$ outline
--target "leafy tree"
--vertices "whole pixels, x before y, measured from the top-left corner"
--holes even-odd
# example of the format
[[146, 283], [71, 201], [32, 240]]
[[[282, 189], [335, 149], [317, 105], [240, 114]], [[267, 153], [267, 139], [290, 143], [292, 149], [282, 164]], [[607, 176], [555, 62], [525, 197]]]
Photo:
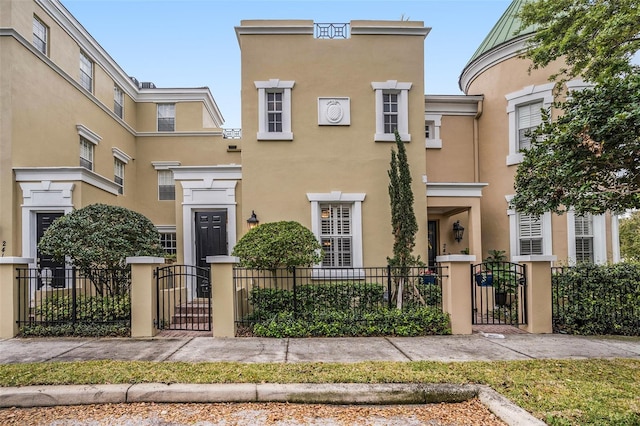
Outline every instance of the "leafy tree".
[[295, 221], [282, 221], [262, 224], [252, 229], [241, 238], [234, 248], [232, 255], [239, 257], [241, 266], [249, 268], [268, 270], [275, 274], [276, 269], [281, 267], [292, 268], [298, 266], [310, 266], [322, 260], [322, 248], [315, 236], [311, 231]]
[[574, 93], [570, 99], [560, 105], [565, 113], [553, 122], [547, 119], [532, 135], [532, 143], [517, 171], [515, 179], [516, 194], [511, 204], [518, 210], [538, 215], [546, 211], [563, 212], [570, 205], [579, 213], [590, 212], [599, 214], [609, 210], [620, 212], [640, 206], [640, 74], [622, 78], [611, 78], [596, 86]]
[[407, 267], [416, 265], [420, 263], [419, 259], [411, 254], [415, 245], [415, 236], [418, 230], [418, 226], [413, 207], [414, 198], [411, 186], [412, 181], [405, 146], [400, 136], [396, 129], [395, 135], [397, 151], [391, 150], [390, 168], [388, 172], [390, 181], [389, 186], [392, 231], [394, 237], [393, 252], [394, 256], [388, 260], [399, 274], [396, 280], [396, 307], [401, 308], [404, 294]]
[[529, 40], [526, 56], [533, 61], [532, 69], [545, 67], [555, 60], [562, 58], [566, 65], [553, 79], [560, 76], [565, 79], [581, 76], [588, 81], [599, 83], [607, 78], [637, 72], [631, 62], [631, 58], [640, 48], [640, 8], [637, 0], [538, 0], [525, 2], [519, 13], [521, 24], [519, 32], [533, 27], [536, 31]]
[[516, 194], [511, 206], [522, 212], [538, 214], [548, 211], [560, 213], [572, 207], [579, 213], [602, 213], [608, 210], [619, 212], [640, 206], [640, 166], [640, 69], [630, 61], [640, 47], [640, 9], [637, 0], [538, 0], [525, 3], [519, 14], [522, 24], [520, 29], [535, 28], [535, 32], [529, 40], [528, 49], [524, 56], [533, 60], [532, 68], [544, 67], [558, 58], [567, 65], [550, 78], [558, 81], [557, 90], [562, 88], [561, 83], [578, 75], [594, 86], [583, 90], [571, 92], [568, 98], [560, 89], [554, 107], [564, 112], [556, 121], [550, 120], [550, 114], [546, 111], [544, 123], [533, 133], [531, 148], [525, 151], [524, 159], [518, 168], [515, 181]]
[[164, 256], [159, 241], [159, 234], [152, 222], [141, 214], [122, 207], [100, 204], [93, 204], [77, 210], [54, 221], [41, 238], [38, 247], [42, 253], [51, 255], [55, 260], [61, 262], [68, 260], [90, 278], [100, 293], [106, 289], [112, 294], [119, 294], [123, 291], [121, 279], [113, 280], [114, 277], [122, 277], [122, 272], [128, 269], [124, 260], [129, 256]]
[[620, 224], [619, 233], [621, 254], [623, 259], [630, 262], [640, 262], [640, 210], [632, 213], [629, 217], [620, 220]]

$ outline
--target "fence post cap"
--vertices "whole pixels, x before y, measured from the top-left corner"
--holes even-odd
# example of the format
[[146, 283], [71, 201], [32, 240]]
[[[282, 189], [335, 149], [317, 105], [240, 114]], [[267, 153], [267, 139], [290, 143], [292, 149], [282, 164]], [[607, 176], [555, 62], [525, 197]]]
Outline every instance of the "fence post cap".
[[126, 263], [129, 264], [164, 264], [165, 262], [165, 258], [161, 257], [145, 256], [134, 256], [132, 257], [126, 257]]
[[34, 263], [34, 259], [32, 258], [20, 257], [0, 257], [0, 264], [27, 264]]
[[452, 255], [448, 255], [438, 256], [436, 258], [436, 262], [442, 263], [445, 262], [475, 262], [476, 260], [476, 256], [474, 255], [450, 254]]
[[234, 256], [207, 256], [205, 261], [209, 264], [221, 264], [228, 263], [235, 264], [239, 263], [239, 258]]

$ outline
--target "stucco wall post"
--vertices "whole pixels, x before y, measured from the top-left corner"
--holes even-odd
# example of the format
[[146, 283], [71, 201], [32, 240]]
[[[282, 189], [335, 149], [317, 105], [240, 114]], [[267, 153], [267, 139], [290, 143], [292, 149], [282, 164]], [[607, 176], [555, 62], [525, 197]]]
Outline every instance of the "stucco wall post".
[[10, 257], [0, 257], [0, 338], [12, 338], [16, 336], [18, 332], [18, 327], [17, 323], [18, 317], [18, 283], [16, 269], [19, 267], [24, 267], [33, 262], [32, 258]]
[[556, 256], [515, 256], [512, 261], [525, 265], [527, 282], [526, 295], [527, 325], [520, 327], [530, 333], [552, 333], [552, 299], [551, 276], [551, 262], [556, 261]]
[[154, 322], [156, 315], [156, 308], [157, 292], [153, 272], [156, 267], [165, 263], [164, 258], [144, 256], [139, 257], [127, 257], [126, 262], [131, 265], [131, 337], [153, 337], [157, 332], [156, 324]]
[[230, 256], [207, 256], [207, 261], [211, 266], [212, 302], [213, 337], [235, 337], [236, 328], [235, 325], [235, 310], [234, 291], [235, 287], [234, 283], [233, 270], [234, 266], [238, 263], [238, 258]]
[[470, 266], [476, 259], [476, 255], [449, 255], [436, 257], [436, 261], [444, 268], [442, 273], [446, 276], [442, 278], [442, 302], [443, 310], [450, 314], [452, 334], [472, 334], [472, 318], [470, 272]]

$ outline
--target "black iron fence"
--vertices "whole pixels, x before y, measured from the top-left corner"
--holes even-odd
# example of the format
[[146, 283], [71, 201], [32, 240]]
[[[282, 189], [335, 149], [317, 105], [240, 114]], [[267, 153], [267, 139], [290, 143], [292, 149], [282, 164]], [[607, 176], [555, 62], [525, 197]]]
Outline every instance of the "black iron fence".
[[53, 335], [109, 335], [126, 336], [130, 334], [131, 316], [130, 294], [131, 280], [130, 270], [111, 270], [99, 269], [83, 272], [71, 267], [53, 270], [49, 268], [39, 269], [17, 269], [18, 295], [18, 324], [21, 335], [36, 335], [40, 336]]
[[605, 334], [640, 335], [640, 271], [637, 265], [595, 265], [583, 264], [576, 267], [552, 267], [552, 319], [554, 332], [574, 334]]
[[[367, 315], [384, 308], [398, 307], [404, 309], [426, 306], [442, 309], [442, 286], [443, 268], [439, 267], [429, 269], [416, 267], [398, 268], [388, 267], [376, 267], [347, 269], [307, 268], [279, 269], [271, 271], [238, 268], [234, 269], [236, 315], [236, 324], [240, 327], [249, 327], [257, 322], [270, 319], [281, 313], [292, 313], [295, 318], [306, 318], [321, 316], [328, 317], [339, 314], [340, 318], [350, 321], [366, 321]], [[402, 296], [401, 303], [397, 303], [400, 292]]]

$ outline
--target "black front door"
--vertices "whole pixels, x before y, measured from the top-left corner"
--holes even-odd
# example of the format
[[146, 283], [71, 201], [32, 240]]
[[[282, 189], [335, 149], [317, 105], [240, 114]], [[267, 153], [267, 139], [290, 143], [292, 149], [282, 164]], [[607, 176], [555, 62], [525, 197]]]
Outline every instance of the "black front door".
[[[41, 287], [47, 284], [57, 288], [65, 287], [65, 266], [63, 262], [55, 262], [50, 255], [42, 254], [38, 248], [37, 253], [37, 266], [40, 270], [38, 287]], [[63, 215], [63, 213], [37, 213], [36, 223], [37, 243], [38, 243], [48, 228], [55, 220]]]
[[[228, 255], [227, 240], [227, 210], [220, 210], [218, 211], [195, 212], [195, 225], [196, 233], [195, 237], [196, 249], [196, 266], [207, 268], [206, 256], [223, 255]], [[203, 281], [199, 280], [197, 288], [197, 297], [208, 297], [210, 293], [209, 285], [208, 281]]]
[[435, 267], [438, 245], [437, 225], [437, 221], [428, 221], [428, 267]]

